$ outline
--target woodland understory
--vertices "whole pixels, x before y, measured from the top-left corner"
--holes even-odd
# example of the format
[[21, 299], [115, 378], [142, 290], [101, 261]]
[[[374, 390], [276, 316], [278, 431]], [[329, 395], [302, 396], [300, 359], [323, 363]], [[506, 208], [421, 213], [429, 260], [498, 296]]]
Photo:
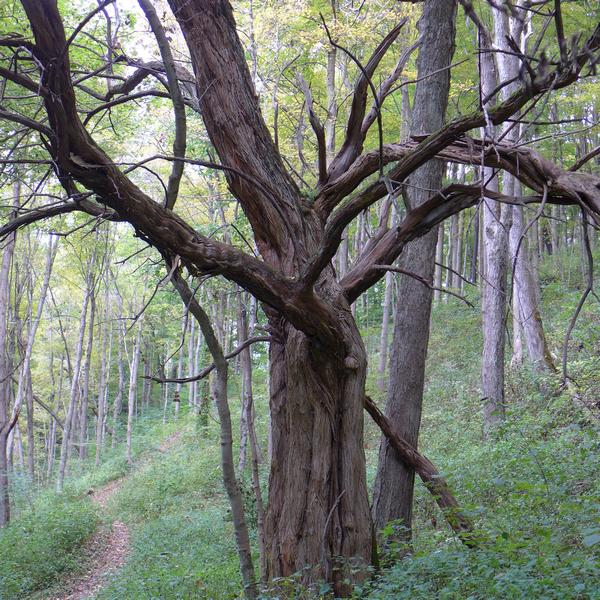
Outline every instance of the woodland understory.
[[2, 0], [0, 6], [0, 594], [3, 598], [599, 598], [598, 382], [599, 310], [594, 268], [600, 222], [599, 80], [600, 9], [595, 2], [548, 0], [281, 0]]

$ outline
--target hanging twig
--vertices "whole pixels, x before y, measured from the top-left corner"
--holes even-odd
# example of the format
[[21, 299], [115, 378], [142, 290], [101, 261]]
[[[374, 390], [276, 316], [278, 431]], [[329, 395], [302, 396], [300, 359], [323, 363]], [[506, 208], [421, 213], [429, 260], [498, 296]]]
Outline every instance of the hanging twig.
[[587, 285], [582, 295], [572, 316], [566, 332], [562, 350], [562, 376], [563, 386], [568, 384], [569, 379], [567, 370], [568, 346], [572, 332], [575, 326], [580, 313], [587, 298], [593, 291], [593, 256], [591, 250], [588, 232], [587, 214], [582, 209], [581, 213], [582, 225], [582, 233], [585, 253], [587, 261]]

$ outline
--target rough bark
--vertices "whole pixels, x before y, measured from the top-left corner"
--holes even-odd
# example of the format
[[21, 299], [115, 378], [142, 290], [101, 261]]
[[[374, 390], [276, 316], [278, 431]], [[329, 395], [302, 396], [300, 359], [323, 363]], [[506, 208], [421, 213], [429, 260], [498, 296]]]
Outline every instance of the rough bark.
[[[274, 455], [279, 459], [271, 475], [271, 501], [267, 519], [274, 534], [268, 560], [273, 575], [288, 575], [307, 563], [322, 562], [306, 579], [332, 577], [334, 555], [366, 561], [371, 534], [362, 445], [362, 389], [364, 385], [364, 349], [347, 305], [384, 275], [374, 264], [390, 264], [406, 244], [454, 213], [474, 204], [472, 190], [454, 187], [414, 210], [359, 261], [339, 285], [330, 266], [345, 228], [358, 215], [387, 193], [388, 180], [382, 177], [332, 212], [369, 174], [360, 155], [366, 134], [364, 127], [369, 78], [400, 31], [401, 23], [382, 40], [355, 85], [345, 140], [313, 202], [301, 195], [287, 170], [262, 118], [229, 3], [224, 0], [169, 0], [190, 50], [196, 78], [197, 104], [221, 163], [189, 162], [222, 170], [250, 223], [261, 259], [201, 234], [172, 211], [168, 211], [137, 187], [95, 142], [80, 120], [70, 72], [69, 46], [80, 30], [67, 40], [55, 0], [22, 0], [35, 41], [10, 38], [3, 43], [27, 47], [34, 55], [41, 81], [34, 81], [31, 75], [2, 70], [10, 80], [43, 98], [47, 119], [42, 123], [1, 110], [0, 117], [38, 131], [49, 140], [47, 148], [56, 171], [70, 198], [62, 207], [48, 209], [53, 215], [78, 209], [129, 222], [139, 236], [198, 275], [222, 275], [250, 292], [265, 305], [279, 348], [272, 351]], [[531, 78], [505, 103], [458, 118], [422, 140], [390, 170], [389, 179], [400, 182], [462, 135], [488, 121], [498, 124], [519, 110], [532, 98], [552, 88], [557, 90], [575, 82], [600, 46], [600, 27], [582, 48], [573, 50], [570, 66]], [[103, 206], [80, 199], [72, 180], [93, 192]], [[599, 213], [600, 204], [589, 185], [581, 200]], [[333, 581], [337, 594], [348, 592], [341, 576]], [[23, 224], [22, 220], [0, 227], [0, 236]], [[27, 222], [37, 221], [50, 213], [42, 210], [26, 217]], [[287, 452], [298, 450], [301, 460], [286, 459]], [[306, 520], [300, 524], [298, 515], [309, 506]], [[294, 485], [301, 481], [306, 481], [300, 495]]]
[[[417, 448], [423, 398], [424, 380], [432, 296], [431, 288], [410, 277], [402, 276], [396, 310], [390, 364], [390, 380], [385, 412], [401, 436], [413, 447]], [[419, 26], [422, 39], [417, 65], [419, 77], [429, 76], [417, 84], [413, 111], [412, 133], [418, 134], [440, 126], [444, 121], [450, 85], [449, 65], [452, 61], [454, 46], [456, 4], [454, 0], [426, 0]], [[388, 438], [382, 438], [373, 501], [373, 517], [377, 530], [382, 529], [389, 521], [400, 521], [408, 531], [411, 527], [414, 484], [414, 470], [398, 459], [397, 451], [389, 443]], [[408, 245], [401, 255], [401, 266], [433, 283], [435, 256], [438, 234], [435, 228], [424, 236]], [[423, 204], [431, 194], [425, 190], [441, 188], [445, 167], [441, 161], [431, 161], [418, 169], [411, 177], [408, 195], [410, 206], [414, 208]]]

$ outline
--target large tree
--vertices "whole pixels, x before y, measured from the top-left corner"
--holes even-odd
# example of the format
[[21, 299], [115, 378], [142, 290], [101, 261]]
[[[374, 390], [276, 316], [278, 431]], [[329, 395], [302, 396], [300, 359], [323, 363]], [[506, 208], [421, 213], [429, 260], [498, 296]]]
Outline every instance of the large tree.
[[[184, 36], [194, 69], [195, 89], [187, 91], [186, 103], [199, 111], [220, 162], [208, 164], [186, 157], [189, 162], [222, 170], [250, 225], [260, 258], [196, 232], [174, 209], [178, 186], [169, 185], [166, 204], [144, 192], [92, 137], [89, 121], [80, 119], [80, 78], [70, 70], [70, 54], [75, 39], [107, 2], [103, 2], [67, 36], [55, 0], [22, 0], [32, 35], [12, 35], [0, 40], [0, 46], [15, 50], [13, 64], [0, 67], [0, 75], [41, 99], [44, 115], [0, 107], [0, 118], [39, 133], [49, 163], [68, 196], [63, 202], [20, 214], [0, 229], [3, 235], [35, 220], [76, 210], [130, 223], [137, 235], [159, 250], [175, 266], [182, 265], [193, 274], [220, 275], [246, 289], [261, 302], [270, 324], [270, 404], [273, 433], [273, 450], [266, 521], [267, 570], [270, 578], [302, 572], [304, 581], [331, 580], [338, 595], [347, 592], [347, 581], [362, 577], [364, 569], [345, 569], [355, 563], [363, 567], [371, 561], [372, 534], [363, 449], [363, 409], [365, 400], [366, 352], [349, 305], [378, 281], [410, 241], [419, 238], [448, 217], [481, 201], [481, 186], [451, 185], [409, 212], [399, 224], [377, 233], [343, 278], [337, 277], [332, 261], [346, 228], [357, 215], [388, 194], [397, 195], [405, 179], [433, 156], [507, 169], [535, 192], [522, 202], [577, 203], [594, 215], [600, 214], [599, 179], [566, 172], [523, 148], [518, 150], [462, 137], [488, 123], [498, 125], [549, 90], [564, 88], [586, 73], [599, 54], [600, 30], [542, 69], [524, 55], [519, 89], [507, 99], [456, 119], [411, 143], [386, 145], [364, 152], [366, 136], [375, 122], [381, 127], [380, 107], [393, 85], [381, 84], [370, 112], [367, 107], [374, 71], [399, 34], [401, 24], [391, 30], [358, 73], [342, 147], [329, 162], [318, 117], [311, 119], [319, 143], [318, 180], [312, 194], [300, 193], [263, 119], [229, 2], [225, 0], [168, 0]], [[163, 60], [163, 64], [141, 67], [130, 80], [112, 88], [101, 107], [139, 97], [134, 87], [156, 70], [165, 70], [171, 83], [177, 67]], [[173, 159], [178, 164], [185, 142], [180, 137]], [[184, 89], [192, 75], [177, 75]], [[33, 62], [15, 58], [25, 52]]]

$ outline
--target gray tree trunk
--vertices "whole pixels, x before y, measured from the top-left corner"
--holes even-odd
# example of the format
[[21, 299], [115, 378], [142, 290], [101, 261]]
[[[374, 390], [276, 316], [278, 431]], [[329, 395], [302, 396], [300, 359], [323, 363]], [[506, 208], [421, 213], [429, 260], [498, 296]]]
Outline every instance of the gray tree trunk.
[[141, 316], [138, 321], [136, 338], [132, 353], [132, 361], [130, 367], [130, 374], [128, 396], [128, 410], [127, 427], [126, 450], [126, 459], [130, 465], [133, 461], [132, 449], [133, 433], [133, 424], [135, 413], [135, 405], [137, 389], [137, 378], [141, 352], [142, 338], [143, 316]]
[[[59, 469], [56, 486], [58, 492], [62, 492], [66, 471], [71, 433], [73, 428], [79, 395], [79, 383], [80, 377], [87, 318], [88, 306], [90, 301], [91, 291], [91, 286], [88, 279], [88, 284], [86, 287], [79, 325], [79, 331], [75, 353], [75, 360], [73, 366], [71, 381], [70, 398], [64, 425], [59, 465]], [[90, 264], [88, 268], [93, 268]]]
[[254, 600], [257, 596], [256, 584], [249, 537], [245, 516], [243, 498], [235, 473], [233, 454], [233, 441], [231, 421], [227, 395], [228, 365], [221, 346], [212, 327], [209, 317], [194, 297], [189, 287], [179, 274], [175, 273], [172, 278], [173, 284], [199, 325], [216, 368], [216, 373], [214, 389], [215, 393], [215, 400], [219, 416], [221, 444], [221, 464], [224, 484], [229, 499], [233, 521], [245, 595], [248, 600]]
[[80, 460], [86, 460], [88, 453], [88, 417], [90, 386], [91, 370], [91, 362], [93, 349], [94, 335], [94, 328], [96, 308], [96, 294], [95, 289], [96, 283], [95, 279], [91, 282], [90, 305], [90, 309], [88, 327], [88, 335], [87, 344], [83, 369], [83, 383], [80, 404], [80, 410], [79, 455]]
[[[12, 367], [10, 357], [9, 327], [10, 283], [10, 274], [15, 242], [15, 234], [10, 234], [4, 245], [0, 267], [0, 527], [7, 525], [10, 519], [9, 475], [8, 450], [8, 437], [12, 427], [10, 411], [10, 404], [12, 381]], [[16, 183], [14, 191], [15, 198], [14, 202], [18, 207], [20, 192], [19, 187]]]
[[[390, 382], [386, 405], [386, 415], [397, 428], [399, 434], [413, 446], [417, 446], [420, 423], [432, 296], [432, 290], [410, 277], [402, 276], [396, 309], [390, 366]], [[454, 49], [456, 0], [425, 0], [419, 28], [422, 38], [417, 65], [419, 77], [429, 76], [417, 84], [413, 108], [411, 132], [419, 134], [434, 130], [443, 124], [448, 100], [450, 81], [449, 67], [451, 63]], [[399, 520], [408, 530], [411, 526], [414, 483], [414, 472], [401, 462], [386, 438], [382, 438], [372, 508], [374, 522], [378, 531], [391, 521]], [[436, 229], [411, 244], [402, 252], [401, 266], [432, 282], [438, 233]], [[418, 206], [430, 197], [428, 190], [441, 188], [445, 165], [438, 161], [430, 161], [417, 170], [410, 178], [409, 199], [412, 206]]]

